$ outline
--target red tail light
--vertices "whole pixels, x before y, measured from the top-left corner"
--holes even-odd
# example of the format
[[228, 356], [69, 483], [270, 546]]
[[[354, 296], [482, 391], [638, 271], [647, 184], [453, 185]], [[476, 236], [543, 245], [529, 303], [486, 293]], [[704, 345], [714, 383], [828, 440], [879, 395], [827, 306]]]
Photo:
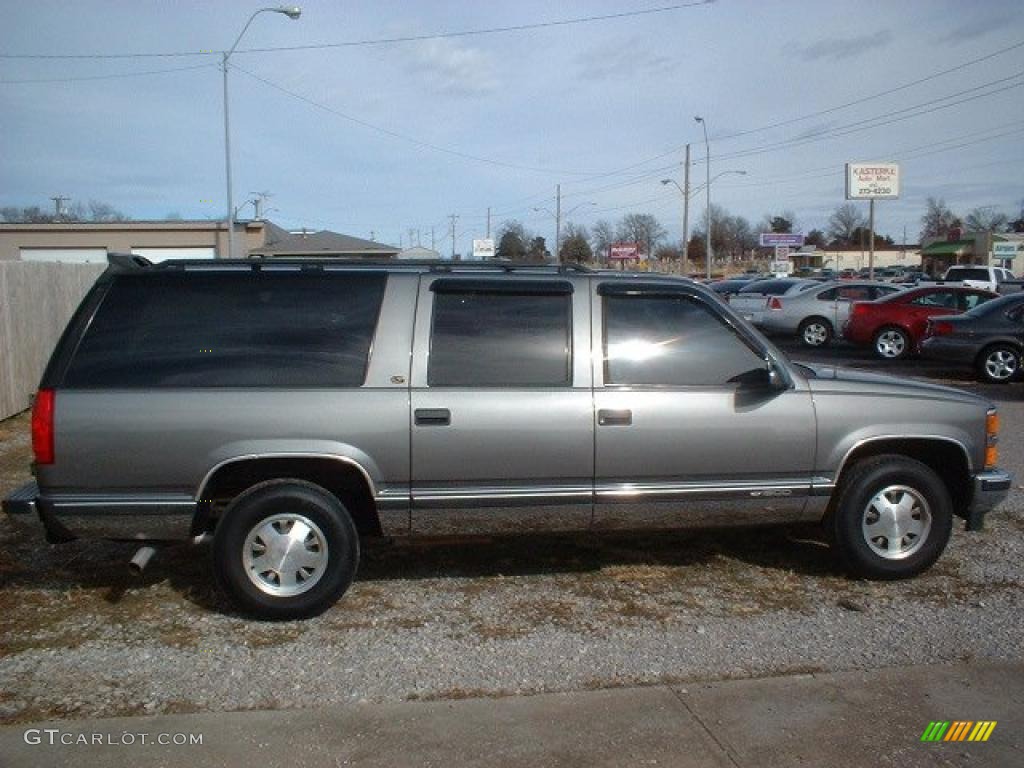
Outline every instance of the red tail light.
[[772, 297], [768, 300], [767, 307], [770, 310], [779, 310], [783, 309], [781, 300], [777, 297]]
[[31, 426], [34, 457], [37, 464], [53, 464], [55, 459], [54, 450], [54, 426], [55, 392], [51, 389], [40, 389], [37, 394], [33, 405]]
[[865, 303], [859, 302], [855, 302], [852, 306], [850, 312], [850, 318], [865, 314], [867, 313], [868, 309]]
[[952, 323], [946, 322], [937, 322], [929, 321], [928, 334], [926, 335], [935, 336], [947, 335], [953, 333], [954, 327]]

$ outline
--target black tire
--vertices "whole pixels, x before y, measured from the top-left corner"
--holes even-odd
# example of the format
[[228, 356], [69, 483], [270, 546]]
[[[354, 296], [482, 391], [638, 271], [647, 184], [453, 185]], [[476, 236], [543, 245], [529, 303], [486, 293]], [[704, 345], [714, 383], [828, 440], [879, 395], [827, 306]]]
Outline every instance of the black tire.
[[999, 384], [1006, 383], [1014, 379], [1021, 372], [1021, 350], [1009, 344], [999, 343], [987, 347], [979, 354], [976, 367], [980, 379], [985, 382]]
[[[918, 461], [899, 455], [891, 454], [873, 457], [858, 462], [843, 474], [834, 511], [826, 521], [827, 532], [844, 565], [853, 573], [862, 577], [879, 580], [893, 580], [911, 577], [929, 568], [943, 552], [951, 536], [953, 516], [950, 494], [944, 483], [932, 469]], [[865, 531], [865, 523], [871, 523], [876, 514], [868, 506], [883, 490], [892, 488], [909, 489], [921, 522], [927, 517], [929, 525], [920, 536], [905, 535], [892, 547], [906, 552], [883, 556], [878, 549], [888, 549], [889, 540], [883, 536], [869, 542], [869, 533]], [[906, 490], [892, 491], [889, 498], [902, 499]], [[918, 495], [924, 504], [919, 504], [913, 494]], [[878, 519], [881, 527], [886, 521]]]
[[798, 329], [798, 337], [803, 345], [812, 348], [817, 348], [826, 346], [834, 337], [834, 330], [831, 323], [827, 319], [820, 317], [811, 317], [802, 321]]
[[[910, 335], [905, 329], [895, 326], [885, 326], [877, 331], [873, 337], [872, 346], [874, 353], [878, 358], [886, 360], [897, 360], [904, 359], [912, 353], [912, 341]], [[888, 353], [883, 350], [890, 349]]]
[[[319, 486], [305, 481], [285, 479], [269, 481], [251, 487], [232, 501], [217, 524], [212, 548], [214, 572], [221, 587], [241, 610], [258, 618], [277, 620], [303, 619], [317, 615], [336, 603], [354, 580], [359, 558], [359, 538], [352, 518], [338, 498]], [[287, 546], [280, 562], [285, 558], [308, 556], [316, 567], [292, 566], [277, 572], [269, 568], [261, 574], [256, 567], [250, 568], [245, 557], [259, 559], [258, 550], [276, 555], [282, 552], [276, 546]], [[297, 550], [289, 536], [298, 523], [310, 532], [304, 537], [301, 550]], [[260, 531], [266, 532], [267, 543], [262, 541]], [[308, 572], [305, 579], [295, 578]], [[293, 594], [286, 591], [302, 590]]]

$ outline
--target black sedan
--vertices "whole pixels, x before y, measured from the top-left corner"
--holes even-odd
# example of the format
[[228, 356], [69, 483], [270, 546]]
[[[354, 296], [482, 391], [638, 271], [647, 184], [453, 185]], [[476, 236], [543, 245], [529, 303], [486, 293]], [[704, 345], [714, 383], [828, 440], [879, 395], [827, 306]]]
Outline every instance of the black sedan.
[[993, 383], [1005, 383], [1019, 375], [1024, 354], [1024, 294], [1018, 292], [984, 303], [961, 315], [938, 317], [929, 319], [921, 346], [921, 354], [926, 357], [958, 363], [975, 367], [981, 379]]

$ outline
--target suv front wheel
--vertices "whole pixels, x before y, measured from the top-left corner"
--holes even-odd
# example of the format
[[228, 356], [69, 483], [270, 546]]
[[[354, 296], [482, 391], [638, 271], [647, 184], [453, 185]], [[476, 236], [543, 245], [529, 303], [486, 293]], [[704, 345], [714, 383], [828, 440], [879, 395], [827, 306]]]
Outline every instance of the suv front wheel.
[[260, 618], [283, 620], [306, 618], [319, 614], [335, 603], [352, 583], [358, 563], [359, 543], [356, 528], [344, 505], [334, 496], [319, 486], [301, 480], [273, 480], [256, 485], [241, 494], [226, 509], [216, 528], [213, 545], [214, 570], [221, 586], [241, 609]]
[[832, 540], [844, 564], [856, 574], [871, 579], [890, 580], [906, 578], [924, 571], [936, 561], [946, 547], [952, 531], [952, 503], [946, 486], [931, 468], [915, 460], [899, 455], [883, 455], [860, 461], [851, 468], [841, 482], [835, 509], [828, 523]]

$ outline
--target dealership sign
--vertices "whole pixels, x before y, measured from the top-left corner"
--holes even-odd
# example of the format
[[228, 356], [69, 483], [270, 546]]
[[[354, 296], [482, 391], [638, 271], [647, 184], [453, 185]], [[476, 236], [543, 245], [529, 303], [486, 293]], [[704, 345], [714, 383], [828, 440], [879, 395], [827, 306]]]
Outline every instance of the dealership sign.
[[635, 243], [617, 243], [611, 245], [609, 251], [609, 259], [614, 260], [632, 260], [641, 258], [639, 244]]
[[1024, 241], [997, 241], [993, 243], [992, 252], [994, 257], [1000, 259], [1014, 259], [1020, 252], [1024, 252]]
[[803, 245], [805, 236], [801, 233], [779, 233], [771, 232], [769, 233], [760, 233], [759, 238], [760, 246], [765, 247], [774, 247], [783, 246], [798, 247]]
[[492, 259], [495, 255], [495, 243], [493, 239], [475, 239], [472, 241], [473, 249], [473, 255], [474, 259]]
[[846, 163], [846, 199], [895, 199], [899, 197], [899, 165], [895, 163]]

